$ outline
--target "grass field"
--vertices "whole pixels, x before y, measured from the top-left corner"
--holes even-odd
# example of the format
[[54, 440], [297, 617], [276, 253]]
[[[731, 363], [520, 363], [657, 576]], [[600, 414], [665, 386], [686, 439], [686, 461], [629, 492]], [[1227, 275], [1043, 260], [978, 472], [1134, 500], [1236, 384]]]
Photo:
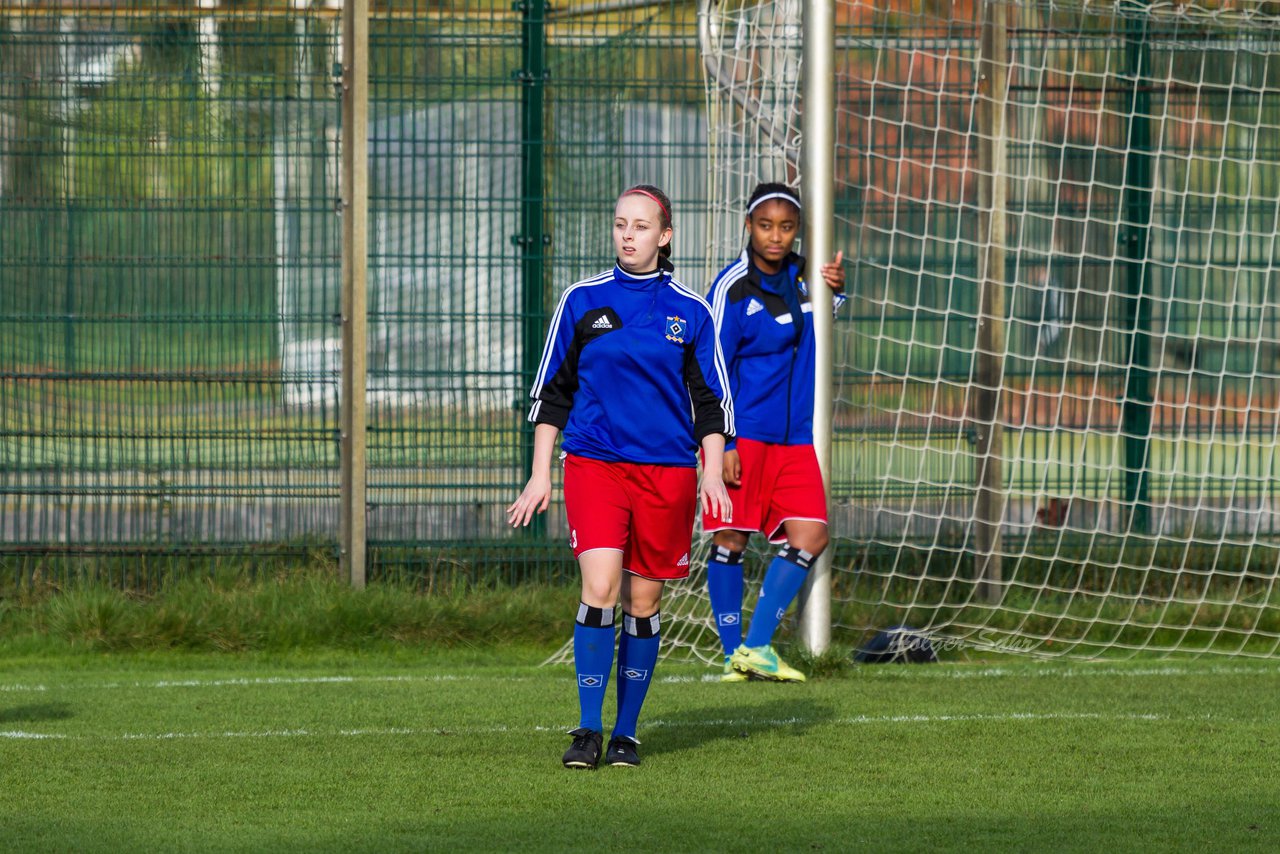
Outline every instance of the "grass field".
[[804, 685], [722, 685], [692, 665], [661, 665], [641, 722], [643, 767], [568, 773], [558, 762], [577, 712], [569, 668], [538, 666], [551, 647], [527, 644], [511, 650], [465, 644], [424, 652], [413, 646], [270, 653], [100, 652], [10, 639], [0, 680], [0, 822], [6, 851], [267, 851], [572, 850], [638, 851], [877, 850], [1276, 850], [1280, 845], [1280, 782], [1275, 773], [1280, 664], [1213, 661], [1056, 664], [1010, 662], [850, 668]]

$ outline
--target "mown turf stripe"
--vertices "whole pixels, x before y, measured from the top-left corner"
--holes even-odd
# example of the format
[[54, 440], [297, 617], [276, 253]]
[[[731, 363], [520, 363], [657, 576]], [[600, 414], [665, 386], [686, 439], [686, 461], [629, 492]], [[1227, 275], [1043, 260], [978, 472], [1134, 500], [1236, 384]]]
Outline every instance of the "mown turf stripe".
[[[697, 720], [661, 719], [644, 722], [642, 729], [682, 729], [686, 728], [753, 727], [905, 725], [993, 722], [1114, 721], [1137, 722], [1204, 721], [1232, 722], [1236, 719], [1207, 714], [1182, 718], [1156, 713], [1016, 712], [1012, 713], [976, 713], [937, 715], [915, 714], [846, 717], [827, 719], [799, 716], [780, 718], [757, 718], [745, 717]], [[497, 725], [480, 727], [406, 728], [402, 727], [319, 730], [301, 728], [252, 731], [132, 733], [112, 735], [80, 735], [18, 731], [0, 731], [0, 739], [19, 741], [65, 740], [76, 741], [156, 741], [200, 739], [329, 738], [404, 736], [416, 737], [429, 736], [451, 737], [456, 735], [562, 733], [570, 727], [536, 725], [529, 727]]]
[[[943, 679], [1066, 679], [1098, 677], [1131, 678], [1203, 676], [1280, 675], [1280, 663], [1245, 666], [1218, 665], [1203, 667], [1164, 666], [1127, 668], [1110, 666], [1061, 668], [1050, 666], [1039, 668], [968, 667], [882, 666], [859, 668], [853, 672], [860, 678]], [[281, 686], [313, 684], [339, 684], [470, 682], [510, 682], [541, 681], [542, 675], [421, 675], [278, 677], [194, 679], [71, 684], [13, 683], [0, 685], [0, 692], [18, 693], [75, 690], [141, 690], [158, 689]], [[700, 675], [674, 675], [657, 678], [664, 683], [716, 682], [721, 678], [718, 671]]]

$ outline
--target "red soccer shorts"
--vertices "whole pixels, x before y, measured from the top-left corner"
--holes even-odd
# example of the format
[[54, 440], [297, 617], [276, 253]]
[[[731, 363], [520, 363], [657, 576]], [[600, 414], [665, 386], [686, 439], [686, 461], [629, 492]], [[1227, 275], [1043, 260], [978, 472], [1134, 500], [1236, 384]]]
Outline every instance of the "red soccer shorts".
[[713, 515], [703, 514], [703, 529], [709, 533], [722, 530], [733, 530], [765, 533], [772, 544], [786, 542], [783, 522], [790, 520], [808, 520], [828, 523], [824, 486], [813, 445], [781, 445], [739, 438], [736, 445], [741, 465], [741, 481], [739, 487], [727, 487], [732, 503], [732, 521], [727, 523]]
[[576, 558], [592, 549], [614, 549], [623, 552], [623, 570], [654, 580], [677, 580], [688, 576], [693, 524], [697, 509], [697, 476], [694, 468], [601, 461], [567, 454], [564, 464], [564, 491], [567, 520], [570, 528], [570, 545]]

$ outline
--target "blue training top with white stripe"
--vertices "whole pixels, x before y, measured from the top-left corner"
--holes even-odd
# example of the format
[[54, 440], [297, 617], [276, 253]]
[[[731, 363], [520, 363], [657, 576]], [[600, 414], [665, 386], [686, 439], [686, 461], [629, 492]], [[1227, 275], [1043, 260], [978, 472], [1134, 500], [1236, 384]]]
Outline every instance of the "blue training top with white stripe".
[[[791, 252], [776, 275], [765, 275], [754, 263], [750, 247], [717, 275], [708, 294], [724, 359], [728, 368], [730, 390], [737, 410], [737, 436], [768, 443], [792, 445], [812, 444], [816, 346], [811, 315], [812, 305], [804, 277], [805, 258]], [[835, 304], [837, 308], [844, 298], [837, 294]]]
[[633, 275], [616, 266], [611, 270], [572, 285], [563, 293], [551, 322], [539, 370], [530, 395], [535, 400], [528, 419], [534, 423], [550, 423], [564, 430], [563, 450], [579, 456], [608, 461], [695, 467], [700, 440], [713, 432], [733, 436], [733, 406], [709, 304], [662, 269], [646, 275]]

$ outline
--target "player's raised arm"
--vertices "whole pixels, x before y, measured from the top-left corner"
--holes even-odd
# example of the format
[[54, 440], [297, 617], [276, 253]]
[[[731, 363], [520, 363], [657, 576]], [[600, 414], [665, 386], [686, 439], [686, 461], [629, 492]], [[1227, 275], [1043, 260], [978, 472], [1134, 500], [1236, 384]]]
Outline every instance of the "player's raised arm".
[[821, 268], [821, 275], [825, 283], [834, 293], [839, 294], [843, 293], [845, 286], [845, 272], [843, 264], [843, 251], [840, 250], [832, 261], [824, 264]]

